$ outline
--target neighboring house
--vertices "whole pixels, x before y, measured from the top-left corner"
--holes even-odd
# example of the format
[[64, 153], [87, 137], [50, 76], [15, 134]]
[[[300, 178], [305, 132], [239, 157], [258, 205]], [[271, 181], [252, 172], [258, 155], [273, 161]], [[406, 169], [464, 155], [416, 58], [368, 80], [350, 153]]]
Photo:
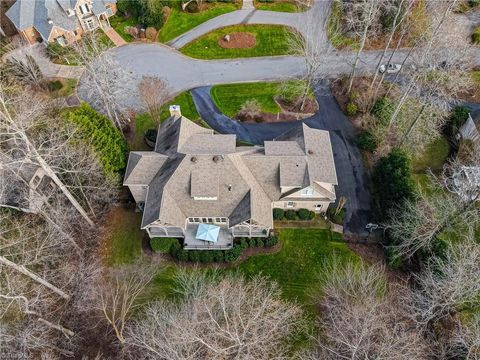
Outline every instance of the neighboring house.
[[5, 14], [13, 23], [21, 35], [28, 43], [32, 44], [38, 41], [43, 41], [47, 43], [56, 41], [63, 46], [79, 39], [86, 32], [91, 31], [99, 27], [104, 28], [109, 27], [109, 22], [108, 18], [116, 12], [116, 0], [17, 0]]
[[[136, 151], [130, 153], [123, 185], [128, 186], [139, 208], [143, 210], [142, 229], [146, 229], [150, 237], [171, 237], [184, 238], [184, 249], [227, 249], [233, 246], [233, 237], [266, 237], [273, 226], [272, 208], [293, 209], [305, 208], [318, 212], [325, 212], [336, 197], [334, 186], [337, 180], [329, 133], [322, 130], [313, 129], [302, 123], [273, 141], [265, 141], [263, 146], [236, 146], [236, 136], [216, 134], [211, 130], [199, 126], [181, 115], [178, 107], [171, 106], [172, 116], [162, 124], [159, 130], [154, 151]], [[214, 240], [204, 237], [210, 230], [213, 234]]]
[[[44, 204], [48, 199], [56, 190], [56, 185], [39, 165], [32, 163], [24, 163], [14, 169], [10, 169], [0, 166], [0, 202], [1, 206], [15, 208], [25, 212], [38, 213]], [[14, 170], [18, 175], [12, 174]]]
[[479, 145], [480, 145], [480, 111], [476, 111], [469, 114], [468, 118], [465, 123], [459, 130], [462, 139], [467, 139], [472, 141]]

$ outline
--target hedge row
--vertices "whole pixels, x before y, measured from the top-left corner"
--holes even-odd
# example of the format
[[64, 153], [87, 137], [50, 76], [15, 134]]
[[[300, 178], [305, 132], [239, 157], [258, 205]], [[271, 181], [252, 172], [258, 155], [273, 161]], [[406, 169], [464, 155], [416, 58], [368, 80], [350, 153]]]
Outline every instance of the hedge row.
[[286, 211], [282, 209], [278, 208], [274, 208], [273, 211], [273, 216], [274, 220], [310, 220], [314, 219], [315, 215], [315, 212], [303, 208], [298, 210], [299, 211], [292, 210], [288, 210]]
[[82, 103], [79, 107], [69, 112], [66, 120], [75, 125], [78, 129], [80, 137], [91, 145], [99, 158], [103, 168], [106, 173], [116, 173], [122, 171], [125, 167], [125, 157], [127, 150], [127, 145], [121, 133], [111, 122], [108, 118], [97, 112], [86, 103]]
[[278, 238], [273, 235], [267, 238], [241, 238], [238, 243], [235, 243], [233, 248], [228, 250], [184, 250], [178, 241], [172, 244], [169, 252], [172, 257], [181, 261], [185, 261], [207, 263], [214, 263], [233, 262], [237, 260], [245, 249], [251, 247], [272, 247], [278, 243]]

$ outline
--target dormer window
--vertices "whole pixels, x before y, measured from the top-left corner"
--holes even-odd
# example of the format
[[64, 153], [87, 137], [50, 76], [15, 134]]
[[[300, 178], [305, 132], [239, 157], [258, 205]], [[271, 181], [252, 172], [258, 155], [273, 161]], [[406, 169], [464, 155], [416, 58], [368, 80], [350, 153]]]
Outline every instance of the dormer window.
[[89, 8], [88, 4], [84, 4], [80, 5], [80, 11], [82, 15], [85, 14], [89, 13], [90, 12], [90, 8]]

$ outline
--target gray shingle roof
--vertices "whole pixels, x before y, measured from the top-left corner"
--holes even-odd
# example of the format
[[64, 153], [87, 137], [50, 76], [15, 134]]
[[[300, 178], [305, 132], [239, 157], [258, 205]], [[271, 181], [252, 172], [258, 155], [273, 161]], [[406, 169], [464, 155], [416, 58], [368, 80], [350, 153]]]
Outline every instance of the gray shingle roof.
[[[171, 118], [163, 123], [159, 129], [155, 151], [152, 155], [147, 155], [142, 152], [134, 152], [130, 156], [125, 179], [125, 185], [141, 182], [146, 182], [150, 179], [142, 223], [143, 228], [156, 221], [166, 224], [183, 227], [187, 217], [229, 217], [231, 226], [250, 219], [261, 225], [272, 227], [272, 202], [280, 199], [282, 195], [280, 185], [299, 189], [308, 186], [313, 186], [324, 198], [319, 197], [312, 200], [330, 199], [335, 195], [318, 184], [323, 182], [331, 184], [337, 184], [336, 174], [328, 131], [312, 129], [303, 124], [284, 134], [274, 141], [265, 142], [265, 147], [249, 147], [235, 148], [235, 135], [214, 135], [212, 130], [203, 128], [183, 117]], [[195, 200], [193, 197], [216, 198], [216, 200]]]

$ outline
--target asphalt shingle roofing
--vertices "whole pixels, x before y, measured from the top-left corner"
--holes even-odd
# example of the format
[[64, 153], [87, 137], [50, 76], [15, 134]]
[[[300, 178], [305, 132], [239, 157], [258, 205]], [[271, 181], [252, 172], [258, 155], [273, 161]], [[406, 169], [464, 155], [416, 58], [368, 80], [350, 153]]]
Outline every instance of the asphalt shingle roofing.
[[273, 226], [272, 211], [272, 202], [282, 198], [281, 185], [298, 189], [308, 186], [312, 186], [325, 197], [312, 200], [323, 200], [334, 197], [334, 192], [323, 188], [321, 183], [337, 184], [336, 175], [329, 135], [327, 131], [312, 129], [302, 124], [275, 140], [265, 142], [265, 147], [235, 147], [235, 135], [224, 135], [214, 134], [213, 130], [200, 127], [184, 117], [171, 117], [160, 126], [154, 152], [132, 152], [129, 159], [124, 185], [144, 185], [148, 187], [142, 223], [143, 228], [155, 222], [175, 226], [183, 227], [187, 217], [228, 217], [232, 226], [251, 219], [260, 225], [269, 227]]

